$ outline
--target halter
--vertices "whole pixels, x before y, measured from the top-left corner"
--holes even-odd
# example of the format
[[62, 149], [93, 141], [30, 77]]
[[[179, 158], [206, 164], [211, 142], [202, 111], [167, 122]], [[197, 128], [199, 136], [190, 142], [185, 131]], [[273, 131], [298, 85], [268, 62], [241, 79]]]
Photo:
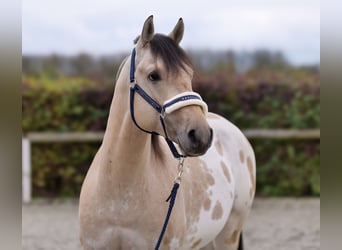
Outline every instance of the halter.
[[160, 120], [164, 133], [165, 137], [164, 137], [174, 157], [177, 158], [186, 157], [186, 155], [179, 154], [175, 146], [171, 140], [168, 136], [166, 126], [164, 119], [165, 116], [179, 109], [187, 106], [194, 105], [200, 106], [204, 114], [208, 113], [208, 108], [206, 103], [204, 102], [199, 94], [194, 92], [184, 92], [179, 94], [165, 101], [162, 106], [150, 96], [140, 87], [136, 81], [135, 76], [135, 61], [136, 51], [134, 47], [131, 55], [130, 74], [130, 82], [134, 84], [130, 88], [130, 111], [132, 120], [137, 127], [144, 132], [154, 135], [160, 135], [154, 131], [150, 131], [146, 130], [139, 126], [135, 119], [134, 110], [134, 97], [136, 92], [160, 114]]

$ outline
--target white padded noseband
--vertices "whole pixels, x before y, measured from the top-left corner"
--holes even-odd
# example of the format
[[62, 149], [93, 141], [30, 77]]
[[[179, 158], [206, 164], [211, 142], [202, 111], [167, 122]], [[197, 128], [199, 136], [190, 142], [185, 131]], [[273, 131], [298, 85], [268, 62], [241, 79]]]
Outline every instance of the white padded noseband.
[[199, 94], [195, 92], [184, 92], [175, 96], [164, 102], [163, 106], [164, 112], [165, 114], [169, 114], [179, 109], [187, 106], [194, 105], [200, 106], [205, 116], [208, 112], [208, 107], [206, 103], [204, 102]]

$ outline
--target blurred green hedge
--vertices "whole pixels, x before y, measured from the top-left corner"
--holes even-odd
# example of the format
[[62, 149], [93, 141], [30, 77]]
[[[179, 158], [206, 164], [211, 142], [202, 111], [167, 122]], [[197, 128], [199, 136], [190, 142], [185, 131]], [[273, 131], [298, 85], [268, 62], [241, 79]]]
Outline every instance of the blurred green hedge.
[[[296, 128], [300, 129], [320, 127], [320, 93], [319, 76], [306, 71], [297, 73], [299, 77], [292, 78], [285, 74], [275, 76], [269, 73], [256, 75], [251, 71], [243, 76], [228, 77], [224, 76], [195, 76], [193, 84], [194, 90], [200, 93], [208, 105], [210, 111], [223, 115], [242, 129], [251, 128]], [[113, 94], [114, 86], [100, 85], [87, 79], [70, 77], [40, 75], [35, 77], [22, 76], [23, 95], [22, 100], [23, 110], [22, 123], [23, 133], [35, 131], [104, 131]], [[257, 195], [285, 196], [316, 196], [320, 194], [320, 140], [263, 140], [259, 139], [251, 141], [256, 153], [257, 167]], [[34, 144], [32, 156], [33, 170], [33, 195], [46, 197], [67, 196], [78, 196], [83, 179], [100, 143], [84, 143], [52, 144]]]

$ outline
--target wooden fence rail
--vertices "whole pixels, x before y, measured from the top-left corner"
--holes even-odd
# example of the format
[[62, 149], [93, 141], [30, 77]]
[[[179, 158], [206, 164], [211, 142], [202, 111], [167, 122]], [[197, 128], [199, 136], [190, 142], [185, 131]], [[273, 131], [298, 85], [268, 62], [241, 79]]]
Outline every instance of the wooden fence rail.
[[[102, 132], [39, 132], [30, 132], [23, 137], [27, 139], [31, 142], [41, 143], [58, 142], [81, 142], [102, 141], [104, 133]], [[247, 129], [242, 131], [248, 139], [261, 139], [265, 138], [270, 139], [308, 139], [320, 139], [320, 129], [308, 129], [304, 130], [294, 129]]]
[[[22, 179], [22, 198], [24, 203], [27, 203], [31, 201], [31, 148], [32, 143], [58, 143], [81, 142], [98, 142], [102, 141], [104, 134], [103, 132], [30, 132], [25, 135], [22, 140], [22, 172], [23, 170]], [[269, 139], [282, 140], [287, 139], [310, 140], [316, 140], [320, 139], [320, 129], [310, 129], [306, 130], [290, 129], [248, 129], [242, 131], [248, 139]]]
[[315, 139], [320, 139], [320, 129], [307, 129], [305, 130], [293, 129], [248, 129], [247, 130], [243, 130], [243, 132], [247, 138], [252, 139], [299, 139], [304, 140], [310, 139], [308, 140]]

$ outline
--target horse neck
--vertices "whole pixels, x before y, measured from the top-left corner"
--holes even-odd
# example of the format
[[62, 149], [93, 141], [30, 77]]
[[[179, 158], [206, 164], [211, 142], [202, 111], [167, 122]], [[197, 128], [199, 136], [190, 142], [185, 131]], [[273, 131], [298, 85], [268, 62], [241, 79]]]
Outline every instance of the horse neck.
[[[102, 147], [102, 152], [105, 156], [106, 161], [103, 165], [107, 168], [103, 173], [114, 173], [115, 178], [120, 178], [120, 181], [127, 182], [127, 178], [134, 178], [134, 175], [139, 176], [143, 176], [144, 172], [146, 173], [146, 169], [150, 164], [152, 145], [151, 135], [141, 131], [136, 127], [131, 119], [129, 108], [129, 83], [127, 65], [124, 66], [118, 79], [115, 90], [110, 110], [107, 126], [104, 137]], [[127, 75], [127, 77], [122, 77], [122, 75]]]

